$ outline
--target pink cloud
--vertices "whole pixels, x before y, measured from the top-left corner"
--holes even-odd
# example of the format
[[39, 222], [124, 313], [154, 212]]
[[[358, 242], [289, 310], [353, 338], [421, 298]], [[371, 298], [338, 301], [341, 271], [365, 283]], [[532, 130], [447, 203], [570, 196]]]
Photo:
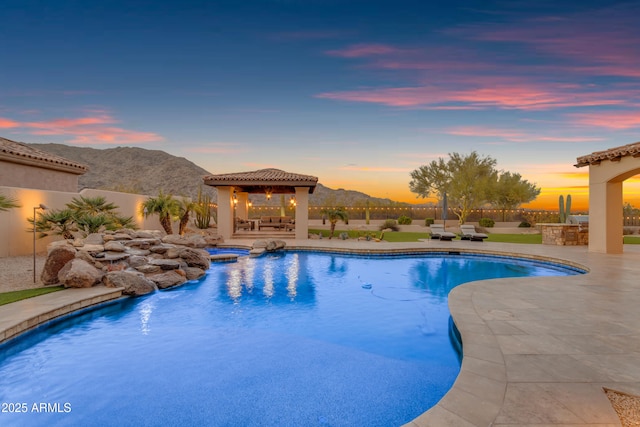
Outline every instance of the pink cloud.
[[568, 89], [559, 85], [528, 82], [523, 79], [519, 82], [506, 79], [502, 80], [498, 77], [488, 77], [477, 76], [474, 81], [470, 79], [468, 85], [463, 78], [453, 88], [446, 85], [436, 85], [357, 90], [319, 93], [316, 97], [326, 99], [383, 104], [394, 107], [440, 109], [495, 108], [506, 109], [543, 110], [555, 108], [583, 106], [624, 105], [627, 101], [617, 93], [599, 92], [581, 92], [576, 89]]
[[19, 122], [9, 119], [0, 117], [0, 129], [2, 129], [15, 128], [20, 126]]
[[404, 51], [391, 46], [382, 44], [372, 44], [355, 44], [343, 49], [326, 51], [326, 54], [333, 56], [348, 58], [352, 58], [367, 57], [377, 55], [383, 55], [394, 54], [403, 52]]
[[63, 118], [40, 121], [19, 122], [0, 118], [0, 127], [23, 128], [29, 133], [35, 135], [49, 135], [72, 136], [69, 142], [79, 144], [130, 144], [160, 141], [164, 139], [159, 135], [151, 132], [143, 132], [125, 129], [108, 125], [117, 123], [116, 119], [103, 111], [93, 111], [97, 115], [77, 118]]
[[480, 126], [463, 126], [445, 131], [445, 133], [453, 135], [476, 137], [491, 137], [513, 142], [560, 142], [577, 143], [599, 141], [603, 138], [583, 137], [575, 137], [553, 136], [527, 133], [520, 130], [496, 128], [492, 128]]
[[613, 129], [624, 130], [622, 129], [640, 128], [640, 113], [636, 111], [610, 112], [592, 113], [582, 113], [570, 114], [568, 115], [576, 124]]

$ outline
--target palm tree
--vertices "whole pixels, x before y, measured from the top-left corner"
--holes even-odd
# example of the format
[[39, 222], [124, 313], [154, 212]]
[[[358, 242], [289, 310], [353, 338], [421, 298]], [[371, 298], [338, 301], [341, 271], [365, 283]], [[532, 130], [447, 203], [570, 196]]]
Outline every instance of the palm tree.
[[329, 207], [331, 208], [326, 208], [321, 211], [322, 214], [326, 216], [330, 223], [330, 233], [329, 238], [330, 240], [333, 236], [337, 222], [341, 220], [346, 223], [348, 223], [348, 215], [344, 208], [340, 207]]
[[178, 216], [180, 217], [179, 228], [179, 235], [184, 235], [189, 221], [191, 212], [197, 212], [201, 206], [196, 202], [192, 201], [188, 198], [184, 197], [178, 201], [179, 207], [179, 211]]
[[2, 195], [0, 193], [0, 211], [7, 211], [12, 208], [15, 208], [20, 207], [16, 199]]
[[[71, 209], [65, 209], [63, 210], [48, 210], [44, 212], [37, 212], [38, 217], [36, 221], [36, 229], [40, 232], [39, 237], [41, 238], [50, 235], [60, 235], [65, 239], [74, 239], [73, 231], [76, 231], [75, 214]], [[28, 222], [33, 225], [34, 218], [28, 218]]]
[[115, 214], [115, 210], [119, 208], [115, 204], [106, 202], [106, 198], [104, 196], [88, 197], [80, 196], [80, 199], [73, 198], [71, 202], [67, 204], [67, 208], [72, 209], [78, 216], [82, 216], [86, 215], [91, 216], [96, 216], [100, 214], [106, 214], [107, 216], [111, 216]]
[[145, 218], [153, 214], [157, 214], [161, 225], [167, 234], [173, 234], [172, 224], [172, 220], [177, 219], [179, 215], [179, 202], [170, 194], [164, 194], [161, 190], [157, 197], [148, 199], [141, 205], [141, 213]]

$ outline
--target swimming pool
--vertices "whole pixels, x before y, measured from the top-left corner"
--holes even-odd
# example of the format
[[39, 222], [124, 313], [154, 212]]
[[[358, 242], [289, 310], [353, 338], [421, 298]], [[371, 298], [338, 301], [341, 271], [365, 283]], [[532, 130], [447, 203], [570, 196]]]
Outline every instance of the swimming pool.
[[242, 257], [234, 264], [214, 264], [205, 278], [172, 290], [120, 302], [52, 324], [0, 348], [0, 402], [27, 406], [25, 412], [0, 412], [0, 425], [222, 425], [387, 426], [405, 424], [435, 404], [449, 390], [459, 371], [459, 359], [449, 337], [449, 317], [446, 295], [457, 284], [484, 278], [576, 274], [559, 266], [478, 256], [443, 256], [361, 257], [309, 252], [290, 252], [256, 258]]

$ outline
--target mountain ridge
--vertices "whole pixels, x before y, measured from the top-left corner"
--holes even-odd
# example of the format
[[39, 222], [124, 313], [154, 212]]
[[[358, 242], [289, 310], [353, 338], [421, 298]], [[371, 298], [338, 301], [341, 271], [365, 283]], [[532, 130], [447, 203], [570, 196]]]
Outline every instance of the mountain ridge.
[[[89, 172], [79, 176], [79, 189], [90, 188], [155, 196], [161, 191], [178, 196], [197, 197], [198, 191], [201, 187], [206, 194], [210, 194], [213, 201], [217, 200], [217, 189], [203, 185], [202, 176], [214, 174], [185, 158], [172, 155], [161, 150], [152, 150], [136, 147], [120, 147], [101, 149], [86, 147], [79, 147], [62, 144], [50, 143], [43, 144], [33, 143], [28, 145], [88, 166]], [[357, 190], [333, 189], [318, 183], [314, 193], [310, 195], [309, 203], [316, 206], [351, 206], [364, 205], [368, 199], [374, 205], [410, 206], [410, 204], [370, 196]], [[275, 197], [270, 201], [260, 194], [250, 196], [254, 203], [262, 205], [277, 205], [281, 202]]]

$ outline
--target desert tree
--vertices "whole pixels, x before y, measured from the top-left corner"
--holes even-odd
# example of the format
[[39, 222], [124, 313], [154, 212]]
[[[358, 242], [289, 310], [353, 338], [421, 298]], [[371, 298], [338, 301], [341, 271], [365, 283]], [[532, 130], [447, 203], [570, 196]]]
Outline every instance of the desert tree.
[[489, 201], [494, 208], [502, 210], [503, 222], [506, 218], [506, 211], [518, 208], [521, 204], [531, 202], [539, 195], [541, 190], [533, 184], [522, 178], [518, 173], [505, 172], [500, 174], [489, 195]]
[[488, 156], [482, 157], [475, 150], [468, 155], [450, 152], [448, 160], [440, 158], [411, 172], [410, 190], [420, 197], [426, 198], [433, 195], [442, 200], [445, 193], [447, 193], [448, 205], [458, 218], [460, 224], [463, 224], [473, 208], [481, 206], [488, 202], [491, 194], [491, 190], [497, 180], [498, 173], [495, 167], [497, 161]]
[[326, 218], [330, 224], [330, 231], [329, 240], [333, 237], [336, 225], [339, 220], [341, 220], [346, 223], [348, 223], [348, 214], [343, 207], [328, 207], [320, 211]]
[[164, 230], [168, 234], [173, 234], [172, 221], [178, 219], [180, 210], [179, 201], [173, 198], [172, 194], [164, 194], [161, 190], [157, 197], [152, 197], [143, 202], [140, 208], [140, 212], [145, 218], [151, 215], [158, 215], [160, 223]]

